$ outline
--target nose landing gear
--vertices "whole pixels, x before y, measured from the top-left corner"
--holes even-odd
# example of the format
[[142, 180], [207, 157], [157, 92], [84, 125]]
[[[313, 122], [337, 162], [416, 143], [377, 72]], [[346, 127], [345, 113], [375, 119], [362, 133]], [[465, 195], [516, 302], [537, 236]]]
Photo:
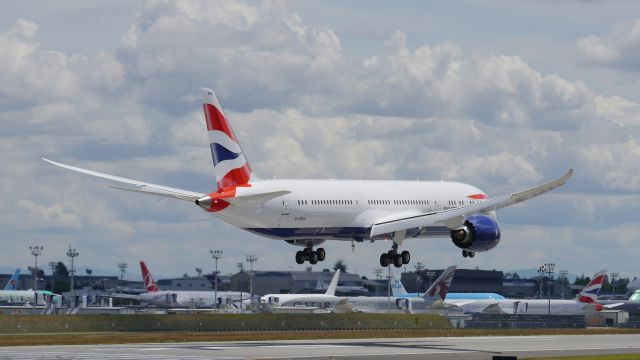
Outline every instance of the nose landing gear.
[[297, 251], [295, 255], [295, 259], [297, 264], [303, 264], [305, 261], [309, 261], [310, 264], [314, 265], [324, 260], [326, 256], [326, 252], [323, 248], [319, 248], [314, 251], [312, 245], [309, 244], [305, 249], [301, 251]]
[[465, 257], [473, 258], [475, 256], [475, 252], [464, 249], [462, 251], [462, 256]]

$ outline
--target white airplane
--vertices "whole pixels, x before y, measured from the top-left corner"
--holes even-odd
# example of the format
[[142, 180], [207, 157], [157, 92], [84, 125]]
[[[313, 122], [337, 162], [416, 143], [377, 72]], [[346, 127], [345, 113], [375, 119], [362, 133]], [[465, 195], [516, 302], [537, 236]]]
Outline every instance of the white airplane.
[[42, 290], [0, 290], [0, 303], [11, 304], [16, 304], [32, 306], [40, 305], [59, 304], [61, 303], [61, 295], [50, 292], [52, 291]]
[[447, 300], [446, 303], [457, 306], [467, 313], [488, 313], [511, 314], [528, 314], [545, 315], [550, 313], [554, 315], [583, 315], [601, 310], [604, 308], [613, 307], [616, 305], [606, 306], [595, 303], [600, 289], [608, 272], [602, 271], [594, 275], [593, 279], [584, 287], [575, 300], [558, 300], [554, 299], [550, 300], [538, 299], [510, 299], [496, 300], [492, 299], [474, 300]]
[[[360, 286], [338, 285], [335, 290], [336, 292], [341, 293], [352, 293], [350, 294], [357, 293], [367, 294], [370, 292], [367, 288]], [[322, 278], [318, 278], [316, 285], [315, 290], [318, 291], [324, 290], [328, 288]]]
[[454, 244], [461, 249], [464, 257], [493, 249], [500, 240], [501, 235], [494, 211], [530, 199], [563, 185], [572, 176], [572, 169], [557, 179], [529, 189], [491, 199], [482, 191], [474, 186], [456, 182], [434, 181], [315, 180], [261, 180], [253, 173], [238, 141], [213, 91], [203, 88], [203, 105], [217, 187], [215, 191], [207, 194], [129, 179], [67, 165], [45, 159], [49, 163], [71, 170], [129, 185], [120, 189], [190, 201], [227, 223], [256, 234], [304, 247], [304, 250], [296, 252], [295, 259], [299, 265], [308, 260], [312, 265], [325, 259], [326, 253], [323, 248], [312, 249], [327, 240], [337, 240], [354, 242], [392, 240], [392, 249], [380, 255], [380, 265], [385, 267], [392, 263], [397, 267], [410, 263], [410, 252], [397, 250], [406, 238], [450, 237]]
[[[116, 294], [111, 294], [112, 297], [116, 297], [139, 300], [156, 306], [168, 308], [216, 308], [216, 295], [215, 291], [188, 291], [160, 290], [148, 269], [144, 261], [140, 261], [140, 266], [142, 274], [145, 292], [138, 295]], [[241, 292], [219, 291], [217, 293], [218, 298], [217, 302], [218, 306], [241, 307], [246, 307], [250, 302], [250, 294]]]
[[444, 301], [454, 277], [456, 266], [450, 266], [443, 271], [440, 275], [420, 297], [411, 298], [391, 296], [390, 297], [384, 296], [369, 297], [365, 296], [350, 297], [347, 304], [356, 312], [378, 313], [380, 312], [399, 311], [411, 312], [414, 310], [443, 310], [456, 307], [447, 305]]
[[335, 296], [335, 293], [339, 279], [340, 273], [340, 269], [337, 269], [325, 293], [323, 294], [267, 294], [261, 297], [261, 303], [269, 308], [305, 307], [311, 307], [327, 309], [335, 307], [336, 303], [340, 300], [340, 297]]

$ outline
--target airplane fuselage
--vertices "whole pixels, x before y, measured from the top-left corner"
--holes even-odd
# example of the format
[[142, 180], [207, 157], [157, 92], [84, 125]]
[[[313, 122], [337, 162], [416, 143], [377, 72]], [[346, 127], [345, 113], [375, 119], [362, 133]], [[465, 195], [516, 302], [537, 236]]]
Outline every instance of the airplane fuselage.
[[[472, 204], [486, 197], [482, 191], [473, 186], [457, 182], [417, 181], [369, 181], [347, 180], [269, 180], [253, 182], [249, 186], [236, 188], [236, 196], [266, 193], [285, 189], [291, 192], [257, 205], [249, 204], [241, 204], [227, 207], [213, 213], [222, 220], [243, 229], [269, 238], [281, 240], [357, 240], [370, 239], [371, 224], [387, 217], [395, 218], [445, 210]], [[445, 225], [414, 229], [407, 232], [407, 237], [450, 237], [450, 231]]]
[[[162, 307], [207, 308], [215, 307], [216, 301], [215, 292], [211, 291], [178, 291], [162, 290], [160, 291], [141, 293], [139, 299], [150, 304]], [[218, 299], [221, 299], [221, 305], [227, 305], [240, 307], [243, 306], [243, 302], [248, 302], [250, 294], [237, 292], [217, 291]]]
[[592, 305], [573, 300], [551, 300], [551, 303], [547, 300], [536, 300], [516, 299], [494, 300], [488, 299], [486, 300], [477, 300], [469, 302], [464, 300], [448, 300], [446, 303], [459, 306], [465, 313], [493, 313], [516, 314], [522, 314], [545, 315], [550, 313], [554, 315], [584, 315], [590, 311], [596, 311]]

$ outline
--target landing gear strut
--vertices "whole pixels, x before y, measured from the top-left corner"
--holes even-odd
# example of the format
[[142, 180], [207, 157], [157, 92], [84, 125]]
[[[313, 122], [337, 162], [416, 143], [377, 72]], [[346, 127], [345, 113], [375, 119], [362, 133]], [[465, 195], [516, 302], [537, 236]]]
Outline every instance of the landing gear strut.
[[391, 250], [386, 253], [382, 253], [380, 257], [380, 264], [382, 267], [386, 267], [392, 264], [397, 268], [400, 268], [401, 266], [410, 262], [410, 253], [407, 251], [403, 251], [398, 254], [398, 245], [394, 243]]
[[324, 260], [326, 256], [326, 252], [323, 248], [319, 248], [314, 251], [312, 246], [310, 243], [305, 249], [301, 251], [297, 251], [295, 255], [295, 259], [297, 264], [302, 264], [306, 261], [313, 265]]
[[464, 249], [462, 251], [462, 256], [465, 257], [473, 258], [475, 256], [475, 252]]

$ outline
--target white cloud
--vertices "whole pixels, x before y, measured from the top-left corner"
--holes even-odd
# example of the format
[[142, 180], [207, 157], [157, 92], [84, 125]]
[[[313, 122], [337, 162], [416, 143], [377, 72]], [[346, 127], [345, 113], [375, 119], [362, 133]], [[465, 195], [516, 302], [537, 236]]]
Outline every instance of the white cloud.
[[[558, 247], [561, 261], [581, 270], [585, 259], [575, 259], [575, 245], [589, 261], [602, 248], [601, 237], [613, 238], [611, 246], [630, 246], [635, 227], [622, 209], [638, 207], [637, 200], [621, 199], [619, 193], [640, 191], [637, 141], [627, 135], [639, 133], [639, 104], [616, 94], [604, 96], [578, 79], [538, 70], [519, 54], [468, 53], [460, 45], [442, 38], [421, 45], [402, 31], [396, 31], [363, 58], [350, 56], [338, 33], [329, 26], [311, 25], [280, 2], [213, 2], [196, 0], [180, 2], [147, 1], [130, 29], [122, 29], [122, 44], [116, 53], [70, 54], [46, 48], [38, 40], [38, 26], [22, 19], [0, 34], [0, 121], [4, 127], [0, 134], [1, 190], [5, 201], [0, 206], [0, 220], [7, 235], [18, 239], [7, 251], [20, 254], [25, 241], [72, 242], [83, 251], [86, 261], [108, 269], [122, 259], [131, 262], [146, 257], [163, 273], [176, 273], [195, 258], [207, 265], [202, 249], [223, 246], [231, 264], [250, 250], [261, 255], [261, 268], [302, 268], [293, 262], [294, 247], [257, 237], [219, 222], [190, 204], [161, 200], [105, 189], [103, 182], [61, 171], [37, 160], [44, 155], [109, 173], [200, 191], [213, 190], [211, 161], [197, 93], [198, 86], [214, 87], [256, 172], [266, 178], [450, 179], [471, 183], [494, 195], [510, 193], [562, 174], [569, 167], [576, 167], [576, 175], [566, 187], [526, 206], [503, 212], [505, 235], [499, 248], [464, 263], [448, 240], [410, 240], [406, 244], [416, 258], [430, 259], [432, 266], [458, 265], [508, 269], [526, 264], [534, 267]], [[352, 255], [342, 243], [329, 243], [329, 262], [344, 257], [352, 267], [369, 273], [378, 256], [389, 244], [359, 245]], [[630, 271], [635, 258], [616, 261]], [[625, 234], [616, 239], [617, 227], [623, 227]], [[579, 226], [582, 220], [589, 222], [588, 231]], [[536, 254], [525, 261], [521, 253]]]
[[603, 37], [593, 35], [578, 40], [577, 44], [579, 53], [579, 62], [586, 65], [603, 66], [629, 72], [636, 72], [640, 71], [640, 62], [637, 61], [640, 57], [640, 17], [635, 19], [619, 23], [610, 33]]

